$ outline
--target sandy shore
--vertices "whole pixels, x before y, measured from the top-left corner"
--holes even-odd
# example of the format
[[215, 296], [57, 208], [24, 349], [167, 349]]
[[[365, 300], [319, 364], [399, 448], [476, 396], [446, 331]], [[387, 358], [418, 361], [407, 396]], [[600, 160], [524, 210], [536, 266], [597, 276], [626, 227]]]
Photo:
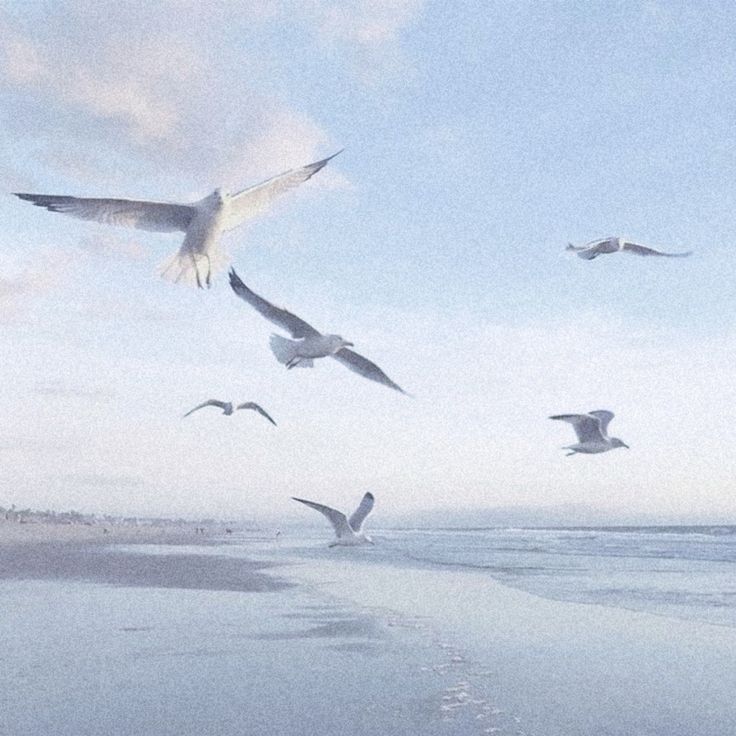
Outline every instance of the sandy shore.
[[262, 571], [274, 567], [273, 563], [205, 554], [177, 554], [173, 548], [171, 553], [119, 550], [116, 545], [212, 546], [225, 543], [224, 535], [219, 529], [197, 534], [194, 526], [168, 525], [157, 526], [140, 525], [25, 523], [2, 521], [0, 525], [0, 579], [75, 580], [130, 586], [250, 592], [280, 590], [290, 585]]
[[3, 601], [0, 636], [4, 648], [0, 682], [5, 707], [0, 708], [0, 734], [81, 736], [145, 734], [149, 736], [222, 736], [239, 733], [267, 736], [344, 735], [347, 728], [351, 736], [472, 736], [483, 733], [491, 717], [491, 705], [467, 694], [466, 685], [456, 674], [457, 656], [433, 642], [431, 632], [414, 621], [341, 602], [316, 585], [280, 580], [301, 560], [275, 554], [277, 543], [257, 536], [234, 547], [221, 537], [157, 529], [125, 529], [103, 535], [93, 527], [32, 528], [8, 530], [0, 549], [0, 595]]

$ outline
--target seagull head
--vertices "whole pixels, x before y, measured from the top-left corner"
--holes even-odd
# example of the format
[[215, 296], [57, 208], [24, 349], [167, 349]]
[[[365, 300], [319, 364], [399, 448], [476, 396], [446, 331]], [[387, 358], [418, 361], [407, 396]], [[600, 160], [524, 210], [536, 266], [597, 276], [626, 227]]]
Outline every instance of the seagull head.
[[613, 448], [623, 447], [629, 449], [629, 446], [620, 439], [618, 438], [613, 437], [612, 439], [611, 437], [611, 444]]

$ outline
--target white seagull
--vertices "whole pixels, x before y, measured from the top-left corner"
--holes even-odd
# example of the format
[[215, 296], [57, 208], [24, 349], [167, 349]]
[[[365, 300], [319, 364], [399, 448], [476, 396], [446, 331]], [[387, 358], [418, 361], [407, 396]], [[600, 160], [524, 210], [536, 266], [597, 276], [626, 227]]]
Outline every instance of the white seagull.
[[185, 238], [178, 252], [164, 263], [160, 276], [176, 283], [185, 283], [199, 287], [210, 286], [212, 274], [226, 263], [227, 259], [219, 244], [221, 234], [237, 227], [267, 210], [273, 200], [286, 191], [306, 181], [323, 168], [339, 152], [327, 158], [286, 172], [234, 194], [218, 189], [200, 201], [186, 204], [120, 199], [93, 198], [25, 193], [14, 193], [16, 197], [53, 212], [62, 213], [81, 219], [157, 232], [185, 232]]
[[568, 456], [578, 453], [589, 454], [597, 454], [621, 447], [630, 447], [618, 438], [607, 436], [607, 429], [610, 422], [614, 417], [614, 413], [606, 410], [597, 410], [584, 414], [553, 415], [549, 419], [565, 421], [572, 424], [578, 438], [578, 443], [561, 448], [572, 451], [566, 455]]
[[214, 406], [223, 410], [223, 414], [229, 416], [233, 414], [235, 410], [249, 409], [254, 410], [264, 417], [276, 427], [276, 423], [272, 418], [263, 408], [254, 402], [246, 402], [234, 407], [233, 402], [225, 402], [213, 399], [211, 399], [195, 407], [182, 416], [186, 417], [198, 410], [208, 406]]
[[685, 257], [691, 255], [692, 251], [675, 253], [665, 252], [631, 242], [619, 237], [608, 237], [592, 241], [582, 246], [576, 246], [571, 243], [568, 244], [566, 250], [574, 252], [579, 257], [586, 260], [592, 260], [600, 255], [621, 252], [644, 256], [679, 257]]
[[290, 333], [295, 340], [290, 340], [275, 334], [271, 336], [270, 342], [271, 348], [276, 358], [289, 369], [296, 367], [312, 367], [314, 359], [331, 356], [351, 370], [365, 377], [401, 392], [406, 393], [383, 372], [377, 365], [350, 349], [354, 344], [337, 335], [320, 333], [305, 321], [285, 309], [277, 307], [255, 293], [245, 285], [235, 271], [230, 269], [230, 284], [235, 293], [268, 320]]
[[329, 547], [340, 546], [354, 546], [362, 544], [374, 544], [371, 538], [360, 532], [363, 522], [374, 506], [374, 495], [368, 491], [363, 497], [358, 507], [348, 519], [345, 514], [333, 508], [315, 502], [295, 497], [291, 497], [296, 501], [304, 504], [322, 513], [329, 521], [335, 530], [336, 540], [328, 545]]

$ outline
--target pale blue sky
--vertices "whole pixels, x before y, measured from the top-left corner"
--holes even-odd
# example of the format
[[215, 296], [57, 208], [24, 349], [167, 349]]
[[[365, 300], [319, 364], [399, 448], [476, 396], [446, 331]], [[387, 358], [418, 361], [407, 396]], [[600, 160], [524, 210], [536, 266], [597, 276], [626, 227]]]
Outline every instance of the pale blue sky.
[[[0, 374], [0, 479], [4, 500], [24, 505], [147, 513], [282, 514], [294, 493], [340, 505], [373, 489], [385, 513], [427, 506], [484, 506], [573, 502], [662, 514], [733, 514], [736, 508], [729, 486], [735, 469], [730, 410], [736, 398], [733, 241], [736, 168], [736, 10], [728, 3], [489, 3], [276, 1], [215, 5], [169, 0], [149, 9], [142, 3], [35, 2], [6, 4], [0, 14], [0, 168], [5, 190], [180, 200], [199, 198], [219, 184], [237, 189], [346, 147], [326, 169], [257, 222], [228, 236], [235, 266], [247, 285], [323, 328], [343, 334], [417, 398], [407, 399], [331, 364], [287, 374], [267, 349], [271, 327], [234, 297], [222, 276], [207, 294], [160, 281], [157, 267], [180, 243], [179, 237], [108, 228], [47, 213], [9, 196], [1, 198], [0, 348], [7, 357]], [[617, 412], [610, 430], [632, 446], [603, 456], [565, 458], [559, 447], [572, 441], [570, 429], [547, 421], [548, 414], [599, 408]], [[588, 264], [563, 252], [565, 245], [615, 233], [664, 249], [696, 251], [687, 261], [605, 257]], [[195, 415], [181, 422], [183, 411], [209, 397], [260, 401], [280, 423], [276, 430], [252, 416]]]

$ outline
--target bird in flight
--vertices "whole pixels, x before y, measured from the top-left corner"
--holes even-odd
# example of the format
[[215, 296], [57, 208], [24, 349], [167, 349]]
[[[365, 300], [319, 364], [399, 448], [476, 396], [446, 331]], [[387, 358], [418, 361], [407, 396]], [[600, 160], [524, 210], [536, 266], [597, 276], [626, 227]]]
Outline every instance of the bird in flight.
[[605, 410], [597, 410], [584, 414], [576, 414], [554, 415], [549, 419], [565, 421], [572, 425], [578, 439], [578, 443], [561, 448], [569, 450], [568, 456], [578, 453], [587, 454], [597, 454], [621, 447], [630, 447], [617, 437], [608, 437], [607, 430], [610, 421], [615, 417], [612, 412]]
[[619, 237], [608, 237], [592, 241], [582, 246], [576, 246], [569, 242], [566, 250], [574, 252], [579, 257], [586, 260], [592, 260], [600, 255], [622, 252], [643, 256], [678, 257], [685, 257], [691, 255], [691, 251], [674, 253], [661, 251], [631, 242]]
[[350, 369], [368, 379], [385, 385], [402, 393], [406, 393], [383, 372], [377, 365], [350, 349], [354, 344], [337, 335], [320, 333], [305, 321], [285, 309], [277, 307], [255, 293], [245, 285], [235, 271], [230, 269], [230, 284], [234, 292], [268, 320], [285, 330], [295, 339], [291, 340], [277, 335], [272, 335], [270, 341], [271, 348], [277, 360], [288, 368], [301, 367], [312, 367], [314, 359], [325, 357], [332, 357]]
[[156, 232], [185, 232], [185, 238], [179, 250], [162, 267], [161, 276], [171, 281], [210, 288], [213, 273], [225, 264], [227, 259], [220, 246], [220, 238], [222, 234], [263, 213], [278, 196], [308, 180], [341, 151], [329, 157], [302, 167], [293, 169], [234, 194], [218, 189], [200, 201], [188, 204], [122, 199], [93, 198], [25, 193], [13, 193], [19, 198], [50, 211], [69, 215], [80, 219]]
[[371, 538], [361, 532], [363, 522], [374, 506], [374, 495], [368, 491], [363, 497], [358, 507], [349, 518], [343, 513], [331, 507], [307, 500], [295, 497], [293, 499], [320, 512], [328, 519], [336, 534], [336, 540], [328, 545], [329, 547], [340, 546], [356, 546], [362, 544], [374, 544]]
[[237, 410], [248, 409], [256, 411], [260, 414], [276, 427], [276, 423], [272, 418], [263, 408], [254, 402], [246, 402], [236, 406], [231, 402], [225, 402], [214, 399], [211, 399], [195, 407], [186, 413], [184, 417], [188, 416], [198, 410], [210, 406], [221, 408], [224, 415], [230, 416]]

